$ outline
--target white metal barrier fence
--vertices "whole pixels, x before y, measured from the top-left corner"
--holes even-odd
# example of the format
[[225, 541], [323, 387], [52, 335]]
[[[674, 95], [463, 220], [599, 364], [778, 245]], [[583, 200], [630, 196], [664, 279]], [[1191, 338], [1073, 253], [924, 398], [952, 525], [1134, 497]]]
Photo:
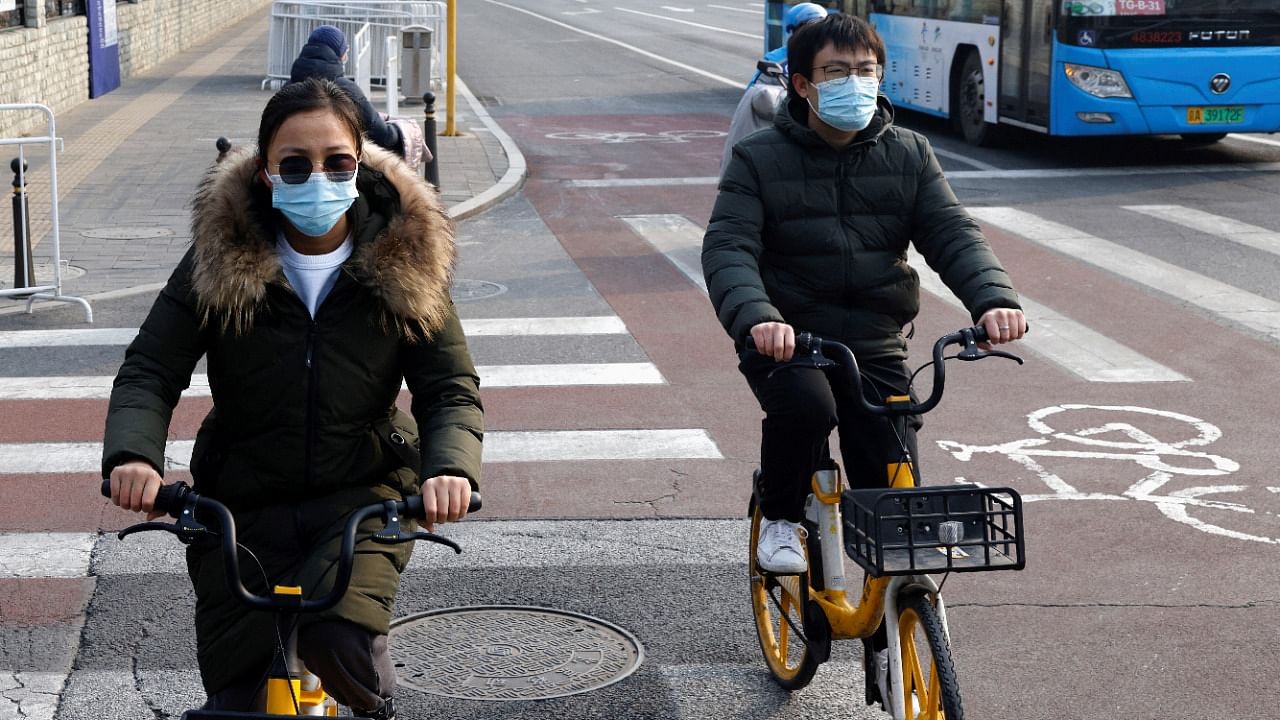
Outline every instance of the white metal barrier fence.
[[[49, 107], [41, 104], [0, 104], [0, 112], [11, 111], [38, 111], [44, 114], [46, 121], [45, 134], [40, 136], [9, 138], [0, 138], [0, 146], [17, 146], [19, 151], [18, 168], [25, 167], [25, 146], [31, 144], [48, 144], [48, 163], [51, 223], [49, 239], [41, 246], [50, 248], [53, 279], [51, 284], [39, 284], [34, 277], [29, 279], [34, 283], [28, 287], [0, 290], [0, 297], [16, 297], [27, 300], [27, 309], [29, 313], [35, 300], [45, 300], [80, 304], [84, 308], [88, 323], [93, 321], [92, 308], [85, 299], [62, 295], [62, 261], [60, 250], [57, 172], [56, 156], [58, 143], [53, 112]], [[22, 243], [25, 249], [31, 249], [31, 238], [26, 236], [27, 223], [15, 218], [16, 237], [14, 243]], [[24, 208], [24, 214], [30, 211]]]
[[[274, 0], [270, 18], [267, 75], [262, 84], [264, 88], [270, 84], [278, 86], [289, 79], [292, 64], [313, 30], [320, 25], [332, 25], [342, 30], [352, 45], [345, 72], [348, 77], [356, 77], [358, 68], [354, 38], [366, 24], [370, 27], [367, 39], [369, 68], [380, 70], [387, 67], [387, 54], [392, 46], [387, 40], [394, 37], [398, 48], [400, 29], [410, 25], [420, 25], [433, 29], [433, 68], [443, 68], [442, 58], [446, 57], [446, 27], [447, 4], [442, 1], [345, 0]], [[386, 77], [371, 76], [371, 84], [383, 85]], [[442, 70], [433, 70], [433, 82], [438, 81]]]

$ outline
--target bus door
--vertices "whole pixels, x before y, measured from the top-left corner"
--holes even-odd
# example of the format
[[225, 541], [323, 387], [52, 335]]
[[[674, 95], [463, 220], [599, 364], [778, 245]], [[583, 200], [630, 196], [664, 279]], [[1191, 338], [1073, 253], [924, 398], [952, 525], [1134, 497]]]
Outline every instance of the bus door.
[[1001, 65], [999, 75], [998, 109], [1001, 121], [1011, 121], [1016, 125], [1047, 131], [1049, 123], [1049, 102], [1053, 18], [1055, 0], [1004, 0], [1003, 15], [1001, 26]]

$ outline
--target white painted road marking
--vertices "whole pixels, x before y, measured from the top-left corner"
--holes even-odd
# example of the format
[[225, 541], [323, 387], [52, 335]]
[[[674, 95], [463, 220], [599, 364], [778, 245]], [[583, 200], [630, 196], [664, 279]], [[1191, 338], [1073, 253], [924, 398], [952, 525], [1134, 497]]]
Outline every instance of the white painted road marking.
[[1226, 319], [1280, 340], [1280, 304], [1139, 252], [1021, 210], [1007, 207], [971, 207], [970, 212], [979, 220], [1083, 262], [1092, 264], [1102, 269], [1167, 294], [1174, 298], [1194, 305]]
[[1258, 226], [1195, 209], [1176, 205], [1141, 205], [1137, 206], [1122, 206], [1127, 210], [1143, 214], [1164, 221], [1176, 224], [1272, 254], [1280, 255], [1280, 233]]
[[698, 176], [694, 177], [638, 178], [580, 179], [572, 179], [564, 182], [566, 187], [575, 188], [601, 188], [683, 186], [718, 185], [719, 178], [714, 176]]
[[[1081, 324], [1022, 294], [1019, 298], [1032, 330], [1017, 343], [1028, 347], [1080, 377], [1091, 382], [1156, 382], [1189, 381], [1187, 377]], [[908, 259], [919, 274], [922, 288], [951, 305], [963, 309], [963, 305], [946, 286], [918, 252], [911, 250]]]
[[1232, 134], [1227, 137], [1233, 139], [1268, 145], [1274, 147], [1280, 147], [1280, 140], [1273, 139], [1270, 137], [1265, 137], [1243, 134]]
[[714, 74], [689, 64], [679, 62], [663, 56], [608, 37], [581, 29], [523, 8], [496, 0], [482, 0], [485, 2], [519, 12], [582, 35], [618, 46], [654, 60], [661, 62], [738, 89], [745, 89], [745, 83]]
[[764, 15], [763, 10], [733, 7], [729, 6], [714, 4], [708, 4], [708, 7], [712, 8], [737, 12], [748, 13], [758, 15]]
[[701, 267], [701, 248], [704, 232], [702, 228], [681, 215], [638, 215], [619, 217], [638, 234], [664, 255], [670, 263], [674, 266], [706, 295], [707, 289]]
[[755, 40], [759, 40], [763, 37], [758, 33], [749, 33], [683, 20], [626, 8], [618, 7], [614, 9], [624, 12], [672, 22], [721, 33], [750, 38]]
[[[616, 430], [504, 431], [485, 432], [484, 461], [490, 463], [544, 462], [583, 460], [717, 459], [723, 457], [715, 443], [704, 429], [622, 429]], [[69, 442], [65, 443], [0, 443], [0, 474], [81, 473], [98, 473], [101, 467], [102, 445], [95, 442]], [[167, 443], [165, 464], [168, 469], [188, 469], [194, 440], [177, 440]]]
[[[628, 328], [618, 316], [584, 316], [574, 317], [477, 318], [461, 320], [464, 333], [467, 337], [628, 334]], [[64, 329], [14, 331], [0, 332], [0, 349], [47, 347], [128, 345], [137, 335], [138, 330], [134, 328], [72, 328]]]
[[0, 533], [0, 578], [87, 577], [91, 554], [97, 537], [97, 533], [71, 533], [36, 532], [32, 533]]
[[1280, 172], [1280, 163], [1240, 163], [1240, 164], [1144, 166], [1022, 169], [986, 171], [982, 170], [946, 172], [946, 177], [950, 179], [980, 180], [985, 179], [1001, 180], [1012, 179], [1046, 179], [1088, 177], [1222, 173], [1262, 172], [1267, 173]]
[[[559, 386], [656, 384], [665, 383], [665, 379], [652, 363], [630, 363], [536, 364], [477, 366], [482, 388], [540, 387]], [[0, 377], [0, 400], [98, 400], [110, 398], [114, 376], [43, 376], [39, 377]], [[182, 393], [183, 397], [211, 397], [208, 375], [196, 373], [191, 376], [190, 387]]]

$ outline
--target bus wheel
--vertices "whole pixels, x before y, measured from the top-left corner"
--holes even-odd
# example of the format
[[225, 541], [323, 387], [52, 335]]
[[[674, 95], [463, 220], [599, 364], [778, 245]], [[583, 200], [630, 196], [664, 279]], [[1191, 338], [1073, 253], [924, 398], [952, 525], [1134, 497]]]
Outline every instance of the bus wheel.
[[1182, 141], [1186, 144], [1194, 146], [1209, 145], [1216, 143], [1226, 137], [1226, 133], [1196, 133], [1192, 134], [1181, 134]]
[[952, 103], [952, 118], [954, 126], [961, 132], [968, 143], [977, 146], [991, 145], [995, 142], [998, 129], [996, 125], [985, 121], [985, 85], [981, 62], [978, 53], [971, 51], [965, 54], [960, 73], [956, 80]]

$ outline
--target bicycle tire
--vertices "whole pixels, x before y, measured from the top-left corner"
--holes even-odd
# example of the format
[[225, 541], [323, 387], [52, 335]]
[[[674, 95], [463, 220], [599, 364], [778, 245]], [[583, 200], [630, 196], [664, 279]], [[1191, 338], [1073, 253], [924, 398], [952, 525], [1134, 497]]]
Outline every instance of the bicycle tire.
[[911, 720], [963, 720], [963, 711], [954, 664], [941, 620], [929, 594], [920, 592], [902, 595], [898, 613], [899, 636], [902, 653], [901, 678], [894, 689], [901, 691], [906, 702], [904, 715]]
[[[750, 507], [751, 526], [748, 564], [753, 615], [760, 647], [766, 663], [776, 682], [787, 691], [802, 689], [811, 681], [818, 667], [830, 654], [830, 632], [824, 613], [808, 600], [809, 572], [799, 575], [773, 575], [760, 571], [756, 564], [755, 552], [762, 515], [753, 500]], [[797, 637], [792, 625], [800, 630], [801, 637]]]

